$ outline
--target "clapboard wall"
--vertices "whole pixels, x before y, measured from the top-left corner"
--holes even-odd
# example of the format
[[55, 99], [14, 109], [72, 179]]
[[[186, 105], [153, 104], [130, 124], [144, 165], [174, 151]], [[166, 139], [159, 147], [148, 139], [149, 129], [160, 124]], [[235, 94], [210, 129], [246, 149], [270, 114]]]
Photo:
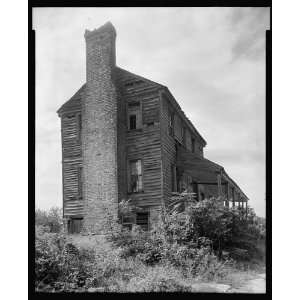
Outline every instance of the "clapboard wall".
[[[140, 128], [133, 130], [129, 130], [127, 123], [129, 118], [125, 118], [126, 126], [125, 142], [126, 148], [122, 156], [123, 161], [119, 165], [119, 173], [124, 174], [127, 180], [119, 180], [120, 190], [127, 190], [126, 199], [130, 198], [134, 204], [140, 207], [151, 210], [150, 207], [161, 205], [162, 197], [161, 154], [160, 119], [160, 100], [158, 92], [159, 88], [156, 84], [143, 79], [123, 70], [122, 69], [121, 75], [118, 79], [118, 86], [121, 93], [122, 101], [126, 102], [125, 111], [126, 116], [128, 105], [133, 102], [139, 102], [141, 113], [141, 124]], [[129, 177], [129, 162], [140, 158], [142, 163], [143, 185], [143, 191], [136, 193], [131, 193], [128, 187]]]
[[65, 113], [61, 117], [61, 129], [62, 151], [62, 160], [63, 182], [63, 207], [64, 217], [74, 217], [83, 216], [83, 201], [80, 190], [82, 190], [80, 174], [82, 166], [81, 136], [81, 113], [79, 109], [75, 110], [71, 107], [70, 111]]

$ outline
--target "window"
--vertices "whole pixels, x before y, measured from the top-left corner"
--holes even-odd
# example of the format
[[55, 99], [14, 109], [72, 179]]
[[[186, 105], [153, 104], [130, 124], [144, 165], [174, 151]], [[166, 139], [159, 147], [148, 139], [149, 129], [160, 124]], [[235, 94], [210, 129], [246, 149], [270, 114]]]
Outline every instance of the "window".
[[192, 147], [192, 152], [195, 152], [195, 139], [193, 138], [191, 139]]
[[185, 147], [187, 146], [186, 139], [186, 130], [183, 126], [182, 129], [182, 142]]
[[174, 134], [174, 115], [169, 109], [168, 116], [168, 131], [170, 136], [173, 136]]
[[130, 176], [129, 177], [129, 192], [134, 193], [136, 193], [142, 191], [142, 165], [141, 160], [135, 160], [129, 162], [129, 172]]
[[68, 233], [72, 234], [75, 233], [80, 233], [82, 228], [82, 226], [83, 218], [73, 218], [69, 220], [68, 221]]
[[203, 157], [203, 147], [201, 146], [199, 146], [199, 152], [202, 157]]
[[183, 125], [181, 125], [181, 134], [182, 144], [185, 145], [185, 127], [184, 129]]
[[78, 197], [81, 198], [82, 198], [82, 166], [79, 166], [77, 170], [78, 176], [77, 174], [78, 178], [77, 176], [78, 182]]
[[149, 227], [149, 223], [148, 225], [149, 219], [149, 213], [147, 212], [141, 212], [136, 214], [136, 225], [142, 226], [141, 227], [144, 231], [148, 231]]
[[137, 129], [136, 128], [136, 115], [130, 115], [129, 120], [129, 125], [130, 123], [129, 128], [131, 130]]
[[122, 223], [123, 227], [124, 227], [130, 230], [132, 229], [133, 218], [130, 216], [122, 216]]
[[142, 127], [142, 118], [140, 102], [135, 102], [128, 103], [128, 128], [129, 130], [133, 130], [138, 129]]

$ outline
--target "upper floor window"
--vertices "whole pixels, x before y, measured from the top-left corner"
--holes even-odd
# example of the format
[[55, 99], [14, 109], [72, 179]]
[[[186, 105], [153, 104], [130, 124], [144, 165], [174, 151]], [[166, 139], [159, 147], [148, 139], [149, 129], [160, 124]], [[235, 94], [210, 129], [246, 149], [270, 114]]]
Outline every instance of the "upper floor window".
[[128, 128], [129, 130], [133, 130], [138, 129], [142, 127], [142, 118], [140, 102], [130, 102], [132, 103], [128, 103]]
[[137, 125], [136, 123], [137, 119], [135, 114], [131, 115], [129, 117], [129, 129], [132, 130], [136, 129], [136, 125]]
[[195, 138], [191, 138], [191, 142], [192, 152], [195, 152]]
[[174, 134], [174, 113], [169, 110], [168, 113], [168, 131], [170, 136], [173, 136]]
[[187, 146], [186, 135], [186, 129], [183, 125], [181, 130], [182, 132], [182, 144], [186, 147]]
[[142, 191], [143, 187], [143, 182], [142, 167], [142, 163], [140, 159], [138, 160], [131, 160], [129, 163], [129, 192], [134, 193], [136, 193]]
[[199, 146], [199, 152], [202, 157], [203, 155], [203, 147], [201, 146]]

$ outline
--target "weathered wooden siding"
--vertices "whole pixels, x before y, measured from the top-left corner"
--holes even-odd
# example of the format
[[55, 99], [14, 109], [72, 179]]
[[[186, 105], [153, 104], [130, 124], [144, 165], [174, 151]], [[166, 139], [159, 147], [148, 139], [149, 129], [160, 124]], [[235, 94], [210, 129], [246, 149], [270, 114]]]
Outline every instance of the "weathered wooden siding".
[[117, 169], [118, 175], [118, 202], [122, 201], [123, 199], [127, 199], [127, 181], [126, 158], [126, 143], [127, 125], [127, 121], [126, 108], [127, 102], [123, 95], [123, 89], [118, 77], [116, 83], [118, 96], [117, 111], [118, 109], [117, 116], [117, 159], [118, 165]]
[[127, 197], [132, 199], [137, 206], [151, 206], [160, 205], [162, 197], [161, 178], [161, 142], [160, 137], [159, 112], [159, 99], [157, 91], [149, 94], [141, 94], [137, 97], [129, 97], [127, 101], [136, 100], [141, 100], [143, 120], [143, 128], [131, 131], [127, 131], [126, 144], [127, 161], [134, 159], [142, 159], [143, 179], [143, 192], [137, 193], [129, 193]]
[[[161, 97], [161, 133], [162, 141], [163, 181], [163, 190], [164, 199], [167, 204], [172, 194], [172, 174], [171, 169], [172, 165], [176, 164], [176, 140], [180, 143], [184, 142], [184, 146], [187, 150], [192, 151], [192, 138], [196, 139], [195, 140], [195, 153], [202, 157], [202, 152], [199, 148], [200, 146], [203, 147], [203, 142], [198, 139], [191, 131], [186, 121], [181, 118], [174, 108], [166, 95], [162, 92]], [[169, 135], [168, 130], [168, 113], [170, 109], [174, 112], [174, 137]], [[185, 129], [185, 143], [183, 140], [182, 132], [182, 127], [186, 128]], [[177, 186], [178, 191], [179, 186]]]
[[75, 113], [69, 113], [65, 115], [62, 116], [62, 142], [63, 154], [63, 158], [76, 158], [81, 157], [81, 142], [79, 134], [79, 125], [78, 123], [79, 119], [78, 114], [79, 116], [79, 112]]
[[203, 145], [200, 141], [196, 139], [195, 142], [195, 153], [201, 157], [205, 156], [203, 154]]
[[63, 162], [63, 173], [64, 171], [63, 177], [64, 199], [63, 201], [64, 205], [64, 216], [75, 216], [83, 214], [83, 202], [82, 198], [79, 198], [79, 184], [78, 175], [79, 169], [82, 165], [82, 160], [78, 160], [74, 161]]
[[174, 119], [174, 136], [178, 141], [182, 143], [182, 123], [180, 118], [175, 112]]
[[159, 121], [159, 99], [156, 92], [153, 94], [143, 96], [142, 103], [142, 114], [143, 124], [146, 125], [151, 125], [151, 123], [158, 123]]
[[80, 111], [64, 114], [61, 119], [62, 133], [62, 150], [63, 188], [63, 205], [64, 217], [81, 216], [83, 215], [83, 202], [82, 198], [79, 198], [79, 182], [78, 177], [79, 167], [82, 167], [81, 150], [81, 144], [79, 124], [80, 119], [78, 115], [79, 115]]
[[161, 122], [161, 128], [162, 150], [162, 158], [163, 180], [163, 195], [165, 203], [168, 204], [172, 191], [172, 175], [171, 166], [176, 163], [176, 154], [175, 141], [174, 137], [169, 135], [168, 128], [168, 113], [170, 106], [168, 101], [166, 97], [162, 93], [161, 98], [161, 114], [160, 118]]
[[186, 148], [191, 151], [192, 151], [192, 140], [191, 142], [192, 137], [190, 132], [187, 128], [186, 131]]

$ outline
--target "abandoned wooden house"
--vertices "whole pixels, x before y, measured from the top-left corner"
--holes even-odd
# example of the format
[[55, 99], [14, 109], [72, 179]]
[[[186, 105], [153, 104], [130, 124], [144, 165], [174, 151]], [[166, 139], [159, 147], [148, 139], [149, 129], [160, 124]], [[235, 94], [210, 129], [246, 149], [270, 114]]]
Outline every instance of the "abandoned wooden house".
[[205, 158], [203, 150], [207, 143], [183, 112], [180, 106], [167, 87], [122, 69], [116, 65], [115, 48], [116, 32], [112, 24], [108, 22], [100, 28], [85, 32], [86, 50], [86, 83], [57, 111], [61, 121], [63, 191], [63, 213], [65, 225], [70, 233], [85, 230], [92, 232], [103, 232], [108, 229], [108, 221], [118, 219], [118, 204], [121, 200], [130, 198], [133, 204], [140, 208], [139, 212], [122, 220], [124, 225], [139, 224], [146, 230], [150, 228], [157, 217], [159, 208], [169, 203], [172, 192], [193, 191], [199, 201], [207, 197], [222, 195], [226, 197], [225, 205], [243, 205], [249, 200], [236, 183], [228, 176], [223, 167]]

